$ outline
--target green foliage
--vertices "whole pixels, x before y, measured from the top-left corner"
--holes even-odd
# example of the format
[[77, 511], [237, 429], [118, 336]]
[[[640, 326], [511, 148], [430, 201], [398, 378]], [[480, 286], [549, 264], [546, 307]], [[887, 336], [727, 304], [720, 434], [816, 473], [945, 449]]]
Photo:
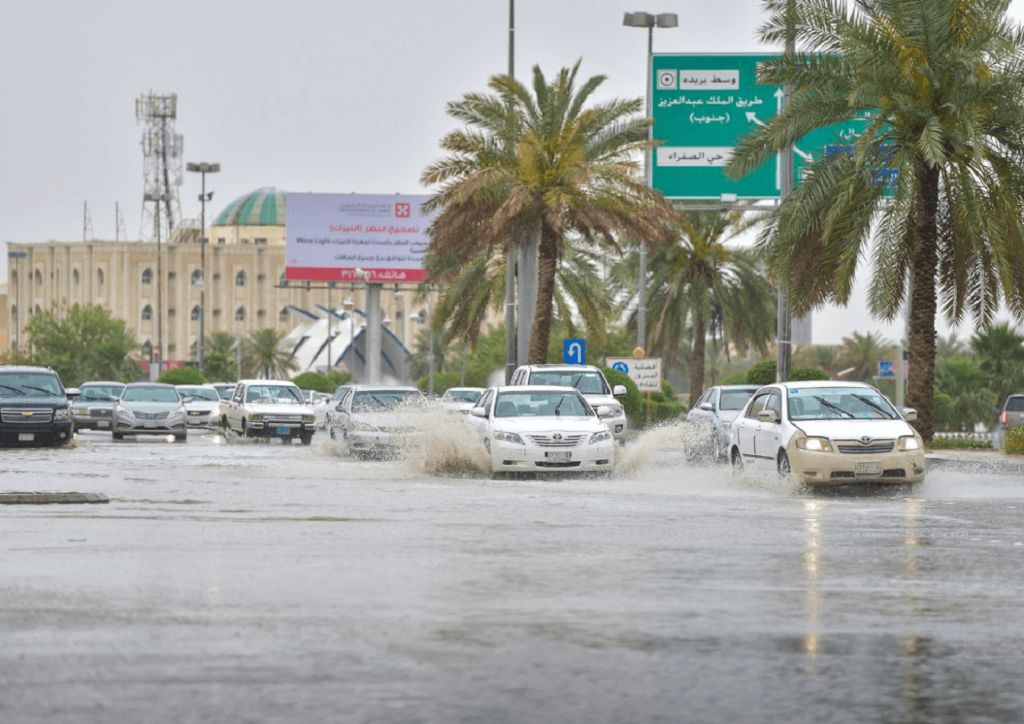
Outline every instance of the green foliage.
[[351, 374], [346, 371], [333, 370], [326, 373], [310, 371], [304, 372], [292, 378], [292, 382], [296, 384], [300, 389], [315, 391], [331, 395], [338, 386], [345, 384], [351, 380]]
[[[433, 395], [441, 395], [448, 389], [453, 387], [470, 386], [483, 386], [466, 383], [466, 385], [461, 384], [461, 372], [448, 371], [446, 372], [435, 372], [434, 378]], [[429, 377], [423, 377], [417, 383], [417, 387], [425, 394], [429, 394], [430, 390], [429, 381]]]
[[237, 380], [236, 339], [233, 335], [225, 332], [217, 332], [205, 338], [204, 351], [204, 366], [203, 373], [210, 381], [217, 381], [232, 382]]
[[608, 367], [601, 367], [609, 385], [613, 388], [617, 385], [624, 385], [627, 390], [626, 396], [617, 398], [623, 407], [631, 428], [642, 427], [645, 416], [645, 402], [644, 398], [633, 381], [628, 375]]
[[685, 410], [685, 406], [676, 399], [675, 391], [669, 383], [664, 382], [661, 390], [652, 394], [649, 405], [645, 394], [640, 392], [628, 375], [607, 367], [601, 367], [610, 386], [623, 385], [627, 388], [627, 395], [617, 398], [623, 406], [631, 429], [642, 429], [666, 421], [677, 419]]
[[132, 381], [140, 377], [140, 370], [129, 355], [138, 345], [123, 321], [112, 317], [108, 311], [98, 306], [77, 304], [62, 312], [48, 311], [33, 316], [25, 328], [30, 343], [31, 359], [34, 364], [49, 365], [57, 371], [66, 386], [78, 386], [89, 380], [109, 380]]
[[737, 385], [748, 384], [748, 372], [742, 371], [738, 371], [730, 374], [719, 380], [719, 384], [724, 385]]
[[927, 443], [927, 447], [933, 449], [952, 449], [975, 450], [989, 450], [993, 449], [993, 445], [991, 441], [985, 440], [978, 440], [966, 437], [961, 438], [934, 437]]
[[1017, 425], [1006, 430], [1003, 438], [1004, 450], [1006, 453], [1016, 455], [1024, 455], [1024, 425]]
[[[772, 384], [776, 381], [776, 361], [764, 361], [756, 364], [748, 370], [745, 380], [747, 384], [765, 385]], [[790, 369], [790, 374], [787, 381], [805, 381], [826, 380], [830, 379], [829, 375], [822, 370], [814, 368], [795, 367]]]
[[935, 407], [934, 416], [936, 429], [947, 431], [972, 431], [978, 423], [990, 423], [993, 416], [993, 409], [997, 402], [996, 394], [987, 388], [987, 376], [976, 360], [966, 356], [956, 356], [940, 360], [936, 368], [935, 379]]
[[281, 348], [281, 343], [285, 335], [271, 327], [254, 331], [242, 343], [243, 371], [252, 376], [267, 379], [276, 379], [285, 377], [296, 367], [290, 352]]
[[208, 379], [191, 366], [182, 366], [165, 371], [159, 377], [157, 382], [175, 385], [185, 384], [190, 385], [206, 384]]
[[670, 422], [678, 419], [686, 410], [686, 406], [677, 400], [674, 388], [667, 382], [663, 382], [662, 389], [651, 395], [650, 405], [645, 403], [645, 414], [643, 427], [650, 427], [665, 422]]

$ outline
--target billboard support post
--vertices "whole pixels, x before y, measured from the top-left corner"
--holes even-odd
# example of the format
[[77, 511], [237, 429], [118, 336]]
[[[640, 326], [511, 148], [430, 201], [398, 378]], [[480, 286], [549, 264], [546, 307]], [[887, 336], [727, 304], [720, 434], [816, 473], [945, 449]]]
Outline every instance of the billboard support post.
[[367, 300], [366, 355], [366, 384], [381, 384], [381, 347], [382, 343], [381, 322], [381, 293], [382, 283], [369, 283], [367, 290]]

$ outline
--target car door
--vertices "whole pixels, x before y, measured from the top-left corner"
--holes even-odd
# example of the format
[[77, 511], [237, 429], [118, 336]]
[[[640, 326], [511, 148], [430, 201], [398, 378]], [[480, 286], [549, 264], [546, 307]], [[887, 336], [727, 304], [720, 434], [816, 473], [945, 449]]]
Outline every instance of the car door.
[[768, 391], [755, 396], [750, 402], [742, 416], [738, 417], [734, 423], [737, 444], [746, 464], [756, 465], [757, 459], [756, 437], [761, 424], [758, 419], [757, 415], [764, 408], [769, 396]]
[[244, 402], [246, 391], [246, 385], [239, 383], [236, 387], [230, 401], [228, 408], [228, 425], [230, 429], [237, 431], [241, 430], [242, 409]]
[[472, 412], [467, 416], [467, 420], [481, 441], [490, 437], [490, 412], [493, 406], [493, 398], [495, 394], [495, 389], [491, 388], [486, 391], [477, 402], [473, 409], [483, 409], [485, 417], [480, 417]]
[[712, 421], [712, 413], [702, 407], [710, 402], [712, 391], [713, 388], [704, 391], [703, 393], [692, 406], [688, 414], [688, 419], [691, 423], [701, 426], [710, 425]]
[[775, 463], [780, 444], [782, 425], [782, 403], [781, 394], [778, 389], [772, 389], [768, 394], [763, 409], [775, 412], [776, 416], [776, 422], [759, 422], [757, 431], [755, 435], [755, 453], [759, 460], [763, 461], [766, 465]]

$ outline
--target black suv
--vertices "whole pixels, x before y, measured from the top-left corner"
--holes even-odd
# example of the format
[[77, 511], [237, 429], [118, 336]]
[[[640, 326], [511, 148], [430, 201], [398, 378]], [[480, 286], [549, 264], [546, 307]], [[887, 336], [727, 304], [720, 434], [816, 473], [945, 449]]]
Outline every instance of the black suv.
[[46, 367], [0, 365], [0, 444], [6, 445], [29, 444], [47, 444], [62, 445], [71, 442], [73, 431], [66, 390], [56, 372]]

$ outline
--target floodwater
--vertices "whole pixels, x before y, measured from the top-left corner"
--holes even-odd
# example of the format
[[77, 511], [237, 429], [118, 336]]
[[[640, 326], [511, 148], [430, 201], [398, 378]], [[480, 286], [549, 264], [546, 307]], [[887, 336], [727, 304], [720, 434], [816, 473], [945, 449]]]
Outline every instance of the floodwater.
[[400, 461], [356, 461], [321, 434], [311, 447], [226, 442], [218, 436], [193, 434], [184, 446], [156, 440], [115, 444], [102, 433], [83, 433], [71, 449], [0, 451], [0, 490], [74, 490], [106, 493], [112, 503], [92, 506], [0, 506], [0, 722], [509, 722], [1014, 722], [1024, 720], [1024, 479], [936, 469], [919, 488], [817, 496], [775, 480], [732, 479], [727, 469], [686, 466], [675, 430], [660, 430], [626, 448], [611, 479], [491, 480], [481, 473], [468, 435], [435, 422], [425, 444]]

